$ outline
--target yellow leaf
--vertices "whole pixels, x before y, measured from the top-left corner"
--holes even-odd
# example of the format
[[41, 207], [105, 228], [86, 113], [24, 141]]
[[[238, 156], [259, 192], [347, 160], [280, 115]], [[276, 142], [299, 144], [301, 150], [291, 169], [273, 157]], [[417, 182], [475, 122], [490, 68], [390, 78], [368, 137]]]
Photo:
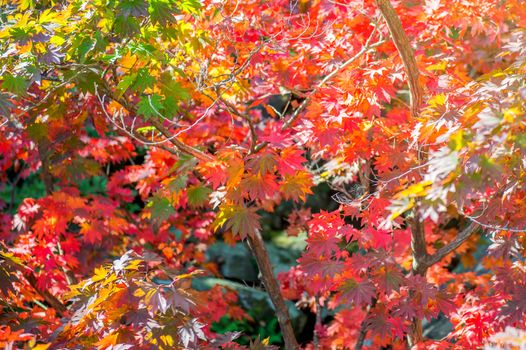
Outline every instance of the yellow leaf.
[[170, 346], [170, 347], [174, 345], [174, 340], [172, 336], [167, 334], [163, 335], [161, 335], [160, 338], [165, 345]]
[[40, 14], [39, 19], [39, 23], [41, 24], [52, 23], [57, 24], [64, 25], [66, 22], [62, 15], [60, 13], [52, 12], [51, 9], [47, 9]]
[[136, 290], [133, 295], [140, 298], [146, 295], [146, 294], [143, 289], [140, 289], [140, 288]]
[[96, 345], [97, 345], [99, 349], [104, 349], [112, 346], [116, 344], [117, 344], [119, 332], [115, 332], [114, 333], [107, 335], [106, 335], [97, 342]]
[[398, 193], [393, 197], [396, 199], [398, 199], [406, 197], [418, 197], [426, 195], [429, 190], [432, 183], [431, 181], [425, 181], [418, 183], [410, 186], [406, 189]]
[[390, 220], [394, 220], [395, 219], [407, 211], [411, 209], [414, 205], [414, 199], [412, 198], [410, 198], [405, 205], [398, 207], [395, 208], [395, 209], [390, 216]]
[[9, 260], [19, 265], [22, 265], [23, 263], [21, 259], [15, 256], [11, 253], [4, 252], [0, 252], [0, 257], [6, 260]]
[[135, 260], [130, 261], [126, 267], [124, 268], [127, 270], [138, 270], [139, 267], [142, 262], [143, 261], [139, 259], [135, 259]]
[[56, 46], [61, 46], [65, 41], [66, 40], [62, 37], [57, 35], [55, 35], [50, 38], [50, 43]]
[[233, 208], [232, 206], [221, 206], [219, 211], [212, 225], [212, 226], [215, 232], [216, 231], [223, 226], [231, 215]]
[[9, 37], [10, 35], [10, 28], [6, 28], [2, 30], [0, 30], [0, 39], [4, 39]]
[[241, 180], [245, 170], [243, 161], [240, 159], [235, 158], [235, 159], [230, 160], [228, 166], [227, 171], [229, 176], [227, 181], [226, 188], [228, 189], [232, 189], [238, 186]]
[[431, 65], [426, 68], [426, 70], [431, 71], [436, 71], [445, 70], [447, 66], [447, 62], [444, 61], [434, 64]]
[[444, 106], [446, 101], [446, 95], [444, 94], [438, 94], [429, 99], [429, 106], [435, 108], [435, 107]]
[[175, 277], [174, 279], [177, 281], [184, 279], [191, 278], [197, 275], [200, 275], [204, 273], [204, 271], [202, 270], [195, 270], [191, 272], [186, 274], [181, 274]]
[[107, 273], [108, 271], [103, 267], [99, 268], [95, 268], [94, 275], [91, 279], [92, 282], [97, 282], [102, 280], [106, 278], [107, 277]]
[[138, 57], [137, 56], [132, 54], [129, 52], [127, 52], [125, 56], [122, 57], [120, 62], [120, 66], [126, 69], [131, 69], [136, 63], [138, 59]]
[[301, 200], [305, 200], [306, 194], [312, 194], [311, 188], [313, 184], [311, 176], [306, 172], [297, 172], [296, 174], [284, 177], [284, 180], [280, 187], [282, 193], [285, 199], [291, 199], [296, 201]]
[[33, 8], [34, 6], [34, 2], [31, 0], [20, 0], [19, 3], [19, 9], [23, 11], [27, 10], [29, 8]]
[[465, 145], [464, 134], [462, 129], [451, 135], [449, 143], [449, 148], [454, 151], [458, 151]]
[[522, 110], [518, 107], [513, 107], [511, 108], [506, 110], [503, 114], [503, 121], [507, 122], [508, 123], [512, 123], [514, 122], [516, 117], [521, 114]]
[[503, 51], [499, 53], [496, 57], [502, 57], [507, 56], [511, 54], [512, 54], [512, 52], [508, 50], [504, 51]]

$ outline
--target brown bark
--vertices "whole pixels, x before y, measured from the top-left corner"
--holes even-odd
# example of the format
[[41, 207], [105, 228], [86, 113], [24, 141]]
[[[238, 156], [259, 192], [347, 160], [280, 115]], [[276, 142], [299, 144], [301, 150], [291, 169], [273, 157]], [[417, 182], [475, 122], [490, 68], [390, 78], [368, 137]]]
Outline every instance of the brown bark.
[[[411, 113], [414, 118], [418, 117], [423, 98], [423, 90], [419, 81], [419, 72], [414, 54], [406, 34], [402, 26], [401, 21], [389, 0], [376, 0], [377, 5], [388, 26], [392, 38], [403, 63], [408, 78], [408, 82], [410, 93], [410, 101]], [[418, 206], [415, 207], [413, 214], [411, 233], [411, 244], [413, 259], [413, 265], [412, 269], [413, 273], [425, 276], [428, 266], [425, 262], [428, 256], [426, 246], [424, 231], [421, 221], [418, 214]], [[422, 327], [421, 320], [415, 318], [412, 323], [410, 335], [408, 337], [408, 342], [411, 347], [422, 340]], [[419, 151], [419, 160], [422, 158]]]
[[36, 278], [32, 272], [24, 271], [24, 276], [29, 283], [48, 304], [56, 311], [59, 316], [62, 316], [67, 310], [66, 306], [50, 292], [46, 290], [38, 288]]
[[381, 12], [386, 22], [392, 37], [394, 43], [398, 51], [404, 65], [408, 78], [408, 82], [410, 90], [411, 102], [411, 111], [414, 117], [418, 117], [419, 110], [423, 99], [422, 95], [423, 91], [419, 81], [419, 72], [414, 54], [406, 34], [402, 26], [400, 19], [396, 13], [389, 0], [376, 0], [377, 5]]
[[[418, 208], [415, 208], [414, 215], [416, 216], [412, 219], [411, 226], [411, 244], [413, 261], [412, 264], [412, 270], [413, 274], [417, 274], [425, 277], [427, 272], [428, 266], [426, 260], [428, 256], [425, 238], [424, 228], [420, 219], [418, 216]], [[408, 345], [411, 347], [423, 340], [422, 319], [414, 318], [411, 325], [411, 331], [408, 337]]]
[[279, 286], [274, 276], [269, 256], [260, 233], [257, 231], [252, 235], [248, 235], [248, 243], [253, 255], [255, 258], [261, 275], [262, 281], [275, 308], [276, 315], [280, 326], [285, 346], [285, 349], [290, 350], [300, 349], [296, 339], [287, 307]]
[[159, 120], [152, 118], [151, 121], [152, 125], [164, 136], [177, 148], [182, 152], [191, 155], [196, 158], [202, 161], [213, 161], [215, 158], [207, 154], [180, 141], [171, 134], [169, 130], [167, 130]]
[[439, 249], [432, 255], [427, 257], [425, 263], [427, 267], [429, 267], [440, 261], [444, 257], [448, 254], [452, 252], [457, 248], [471, 236], [479, 227], [479, 225], [473, 222], [472, 222], [463, 230], [455, 237], [455, 239], [443, 247]]
[[418, 215], [418, 208], [416, 208], [414, 214], [416, 216], [412, 219], [411, 226], [411, 244], [413, 261], [412, 264], [412, 271], [417, 274], [425, 276], [428, 266], [426, 262], [428, 255], [426, 245], [424, 229], [421, 221]]

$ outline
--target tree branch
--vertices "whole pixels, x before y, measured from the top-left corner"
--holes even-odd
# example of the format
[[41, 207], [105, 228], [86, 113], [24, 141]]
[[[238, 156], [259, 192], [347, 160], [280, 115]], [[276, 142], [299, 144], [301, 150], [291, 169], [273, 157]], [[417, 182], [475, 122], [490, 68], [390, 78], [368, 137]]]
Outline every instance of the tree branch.
[[231, 103], [224, 99], [220, 92], [216, 90], [216, 94], [218, 98], [226, 107], [229, 112], [241, 118], [247, 122], [249, 126], [251, 136], [251, 140], [250, 153], [255, 153], [255, 151], [258, 139], [254, 123], [250, 117], [247, 113], [242, 113]]
[[210, 155], [203, 152], [184, 143], [173, 137], [169, 130], [164, 127], [160, 121], [153, 119], [152, 118], [151, 122], [154, 127], [164, 136], [176, 147], [182, 152], [191, 155], [200, 160], [206, 162], [215, 160], [215, 158]]
[[395, 45], [404, 65], [407, 74], [411, 100], [410, 101], [411, 110], [413, 117], [417, 117], [423, 100], [423, 90], [419, 81], [419, 71], [414, 54], [406, 34], [403, 29], [400, 19], [396, 13], [389, 0], [376, 0], [377, 5], [386, 22]]
[[[377, 5], [386, 22], [392, 38], [403, 63], [408, 78], [408, 82], [410, 93], [410, 101], [411, 113], [414, 118], [418, 118], [419, 113], [423, 98], [423, 90], [419, 81], [419, 72], [414, 53], [404, 30], [400, 19], [396, 13], [389, 0], [376, 0]], [[411, 223], [411, 244], [413, 259], [412, 272], [424, 276], [425, 276], [428, 266], [425, 262], [428, 256], [426, 245], [424, 228], [418, 214], [418, 206], [413, 210], [414, 216]], [[408, 336], [408, 345], [412, 346], [422, 341], [422, 323], [420, 319], [414, 318], [411, 325], [411, 332]], [[420, 149], [417, 156], [422, 159]]]
[[[294, 122], [299, 116], [301, 112], [305, 109], [312, 98], [313, 95], [329, 81], [342, 70], [358, 59], [364, 54], [373, 49], [385, 43], [383, 39], [373, 44], [369, 44], [376, 30], [374, 30], [369, 37], [364, 45], [360, 51], [343, 63], [333, 71], [327, 75], [321, 80], [318, 83], [314, 88], [305, 98], [300, 105], [295, 110], [291, 116], [282, 126], [282, 130], [285, 130], [292, 126]], [[268, 145], [266, 141], [256, 146], [255, 152], [257, 152]]]
[[282, 334], [285, 346], [285, 349], [290, 350], [300, 349], [298, 343], [297, 343], [287, 307], [284, 300], [279, 286], [274, 276], [269, 256], [260, 233], [256, 230], [255, 234], [247, 236], [248, 242], [253, 255], [256, 259], [263, 283], [275, 308], [276, 313]]
[[360, 326], [360, 331], [358, 339], [355, 345], [355, 350], [361, 350], [363, 347], [368, 329], [367, 328], [367, 319], [371, 313], [372, 309], [376, 306], [377, 300], [375, 297], [372, 301], [371, 305], [368, 306], [365, 318], [362, 322]]
[[455, 239], [443, 247], [436, 251], [433, 255], [429, 256], [425, 259], [425, 266], [429, 267], [437, 263], [442, 259], [448, 254], [452, 252], [456, 249], [470, 237], [479, 227], [478, 223], [472, 222], [458, 234]]
[[61, 316], [67, 311], [67, 307], [48, 290], [39, 288], [38, 285], [37, 280], [33, 272], [29, 268], [19, 264], [13, 261], [8, 258], [4, 258], [3, 261], [7, 264], [13, 269], [19, 271], [29, 283], [34, 290], [54, 309], [59, 316]]
[[426, 271], [429, 266], [426, 263], [428, 256], [426, 244], [424, 228], [423, 228], [421, 220], [417, 217], [418, 209], [414, 210], [415, 217], [411, 221], [411, 244], [413, 260], [412, 265], [412, 272], [425, 276]]
[[[152, 118], [151, 123], [163, 136], [179, 150], [184, 153], [188, 154], [202, 161], [212, 161], [216, 159], [214, 157], [188, 145], [180, 141], [164, 127], [161, 121]], [[98, 92], [97, 86], [95, 86], [95, 94], [106, 117], [115, 124], [114, 119], [107, 113], [104, 101], [104, 97], [101, 97]], [[144, 138], [134, 133], [134, 129], [129, 131], [123, 125], [122, 127], [118, 126], [117, 127], [122, 130], [135, 139], [148, 145], [148, 142]], [[117, 98], [111, 94], [110, 94], [110, 98], [122, 105], [131, 112], [136, 113], [136, 108], [127, 103], [127, 101]], [[168, 150], [167, 148], [163, 147], [163, 149]]]

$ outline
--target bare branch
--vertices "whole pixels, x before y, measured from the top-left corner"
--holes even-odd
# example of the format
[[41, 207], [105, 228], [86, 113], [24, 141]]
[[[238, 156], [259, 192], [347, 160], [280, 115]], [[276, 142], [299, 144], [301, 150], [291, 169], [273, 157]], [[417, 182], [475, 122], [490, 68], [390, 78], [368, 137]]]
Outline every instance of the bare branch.
[[463, 243], [474, 233], [475, 233], [480, 226], [476, 222], [472, 222], [458, 234], [455, 239], [443, 247], [438, 250], [432, 255], [427, 257], [424, 261], [426, 266], [429, 267], [437, 263], [442, 259], [448, 254], [452, 252], [456, 249]]
[[[151, 120], [152, 125], [165, 137], [165, 140], [158, 142], [149, 142], [143, 137], [136, 134], [133, 129], [129, 130], [127, 129], [123, 119], [121, 118], [121, 125], [119, 126], [115, 121], [115, 116], [110, 116], [106, 110], [104, 98], [99, 95], [97, 88], [95, 85], [95, 94], [106, 117], [118, 128], [136, 140], [148, 145], [159, 145], [165, 142], [170, 142], [182, 152], [193, 156], [202, 161], [213, 161], [215, 158], [178, 140], [176, 137], [186, 130], [188, 130], [207, 114], [207, 112], [190, 126], [173, 134], [163, 126], [162, 122], [154, 119]], [[136, 112], [133, 107], [126, 107], [133, 112]], [[110, 96], [110, 97], [120, 103], [122, 102]]]
[[203, 152], [184, 143], [180, 141], [175, 137], [171, 137], [172, 135], [169, 130], [164, 127], [160, 121], [153, 119], [151, 122], [154, 127], [158, 130], [175, 146], [184, 153], [191, 155], [200, 160], [206, 162], [215, 160], [215, 158], [210, 155]]
[[360, 331], [358, 339], [355, 345], [355, 350], [361, 350], [363, 347], [368, 329], [367, 328], [367, 319], [371, 313], [372, 309], [376, 306], [377, 301], [377, 297], [372, 300], [372, 304], [367, 306], [367, 310], [365, 318], [362, 322], [360, 327]]
[[224, 99], [221, 93], [216, 88], [216, 93], [218, 98], [226, 107], [229, 112], [241, 118], [247, 122], [249, 126], [251, 136], [251, 140], [250, 153], [254, 153], [258, 138], [257, 137], [255, 126], [250, 116], [246, 113], [242, 113], [231, 103]]
[[410, 90], [411, 100], [411, 111], [414, 117], [418, 117], [419, 110], [423, 100], [423, 90], [419, 81], [419, 72], [414, 54], [406, 34], [403, 29], [400, 19], [396, 13], [389, 0], [375, 0], [386, 22], [395, 45], [399, 53], [408, 76], [408, 82]]
[[[419, 81], [419, 72], [414, 54], [400, 20], [389, 0], [376, 0], [377, 5], [386, 22], [395, 45], [404, 65], [405, 70], [408, 77], [408, 83], [410, 91], [410, 101], [411, 113], [414, 118], [418, 117], [421, 103], [422, 105], [422, 88]], [[425, 235], [421, 220], [418, 214], [418, 204], [413, 211], [413, 216], [411, 224], [411, 244], [413, 259], [412, 272], [424, 276], [429, 266], [425, 262], [428, 257], [426, 246]], [[408, 337], [408, 343], [410, 347], [422, 341], [423, 336], [422, 333], [422, 324], [421, 320], [417, 318], [413, 318], [411, 326], [411, 331]], [[423, 160], [422, 153], [419, 149], [418, 157], [421, 161]]]

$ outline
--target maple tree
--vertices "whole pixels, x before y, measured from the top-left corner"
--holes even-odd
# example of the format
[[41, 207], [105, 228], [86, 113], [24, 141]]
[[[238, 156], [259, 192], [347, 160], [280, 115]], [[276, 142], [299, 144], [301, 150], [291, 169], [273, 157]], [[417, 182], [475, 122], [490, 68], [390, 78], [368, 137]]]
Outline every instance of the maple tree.
[[[526, 7], [517, 0], [437, 0], [415, 1], [362, 0], [236, 1], [186, 0], [0, 1], [0, 223], [0, 347], [30, 349], [65, 348], [131, 349], [211, 349], [274, 348], [269, 338], [254, 338], [244, 347], [238, 331], [217, 332], [221, 320], [250, 321], [253, 316], [243, 305], [239, 292], [224, 282], [200, 289], [198, 283], [209, 276], [222, 281], [219, 263], [208, 254], [221, 240], [233, 247], [240, 241], [249, 246], [281, 335], [273, 342], [287, 349], [467, 349], [498, 345], [507, 327], [525, 329], [526, 295], [525, 106], [526, 88]], [[278, 272], [268, 237], [272, 234], [269, 218], [276, 219], [289, 237], [306, 234], [301, 258]], [[293, 320], [290, 301], [314, 318], [312, 329], [302, 329]], [[441, 319], [448, 329], [435, 336], [429, 326]], [[308, 340], [299, 341], [300, 332], [310, 332]]]

